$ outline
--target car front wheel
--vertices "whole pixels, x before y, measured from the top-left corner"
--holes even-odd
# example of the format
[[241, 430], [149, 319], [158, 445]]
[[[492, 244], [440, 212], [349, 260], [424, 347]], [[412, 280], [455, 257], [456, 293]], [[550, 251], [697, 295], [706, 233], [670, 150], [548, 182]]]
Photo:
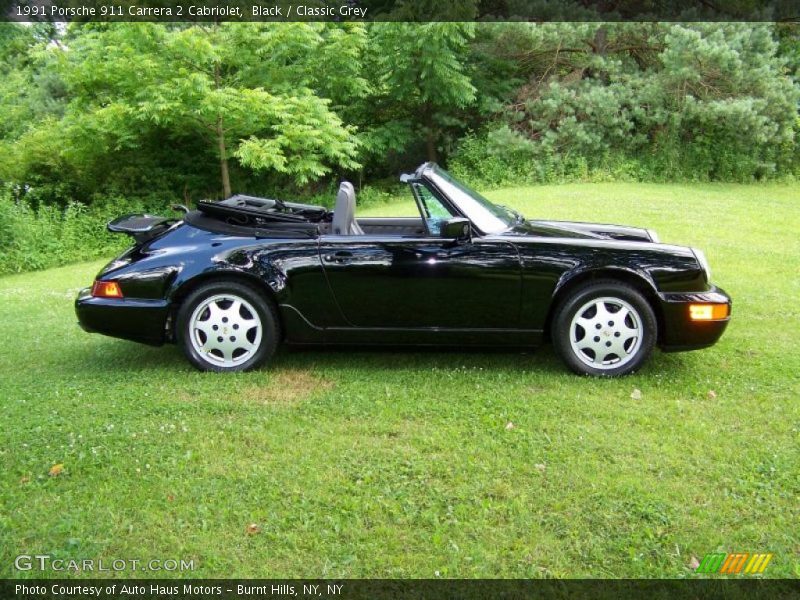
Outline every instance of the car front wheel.
[[570, 295], [560, 306], [553, 321], [552, 336], [555, 349], [570, 369], [580, 374], [611, 377], [626, 375], [636, 370], [647, 360], [655, 344], [657, 333], [656, 318], [647, 300], [633, 287], [614, 281], [596, 281], [580, 288]]
[[179, 309], [176, 322], [178, 340], [189, 361], [200, 370], [213, 371], [245, 371], [259, 366], [268, 360], [275, 352], [279, 337], [279, 326], [273, 307], [259, 292], [247, 285], [236, 282], [221, 281], [203, 285], [189, 295]]

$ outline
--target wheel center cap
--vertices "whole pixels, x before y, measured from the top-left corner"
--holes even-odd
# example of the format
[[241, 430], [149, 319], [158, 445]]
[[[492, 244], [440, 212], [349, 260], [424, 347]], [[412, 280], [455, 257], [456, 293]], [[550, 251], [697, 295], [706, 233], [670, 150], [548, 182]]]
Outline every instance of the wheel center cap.
[[605, 330], [604, 329], [603, 334], [605, 337], [610, 337], [611, 333], [609, 330]]

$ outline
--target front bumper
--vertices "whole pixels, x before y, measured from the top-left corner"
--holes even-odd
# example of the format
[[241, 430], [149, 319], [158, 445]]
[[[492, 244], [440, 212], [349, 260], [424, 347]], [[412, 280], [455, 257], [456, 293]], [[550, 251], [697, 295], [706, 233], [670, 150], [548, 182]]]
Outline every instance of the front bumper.
[[86, 331], [153, 345], [162, 345], [165, 341], [166, 324], [169, 314], [169, 302], [161, 299], [132, 299], [100, 298], [91, 296], [91, 288], [83, 288], [74, 302], [79, 325]]
[[[663, 351], [680, 351], [700, 349], [710, 346], [717, 342], [725, 330], [730, 320], [732, 300], [722, 289], [712, 286], [711, 290], [705, 292], [671, 293], [660, 294], [661, 306], [661, 311], [663, 318], [659, 341], [659, 345]], [[725, 319], [709, 321], [694, 321], [690, 319], [689, 306], [698, 303], [725, 304], [729, 307], [728, 315]]]

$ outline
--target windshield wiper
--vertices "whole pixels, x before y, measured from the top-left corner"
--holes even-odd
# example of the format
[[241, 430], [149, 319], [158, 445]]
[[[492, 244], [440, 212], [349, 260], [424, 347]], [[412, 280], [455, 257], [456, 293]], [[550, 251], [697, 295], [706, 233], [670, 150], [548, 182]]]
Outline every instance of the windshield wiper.
[[525, 217], [520, 213], [514, 209], [504, 205], [498, 205], [513, 216], [516, 224], [523, 223], [526, 221]]

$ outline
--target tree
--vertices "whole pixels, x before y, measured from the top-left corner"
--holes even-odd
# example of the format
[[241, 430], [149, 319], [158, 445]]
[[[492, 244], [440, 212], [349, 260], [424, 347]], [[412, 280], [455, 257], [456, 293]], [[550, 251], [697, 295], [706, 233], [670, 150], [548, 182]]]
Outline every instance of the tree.
[[428, 160], [436, 160], [443, 134], [463, 124], [460, 117], [463, 110], [475, 103], [477, 95], [468, 71], [469, 43], [474, 36], [474, 24], [466, 23], [377, 23], [372, 26], [369, 55], [373, 60], [365, 67], [375, 75], [373, 96], [369, 98], [372, 119], [371, 142], [381, 149], [387, 145], [401, 148], [416, 136], [423, 137]]
[[225, 197], [232, 195], [229, 161], [234, 158], [253, 170], [271, 170], [289, 175], [300, 184], [325, 174], [334, 166], [355, 168], [356, 144], [353, 127], [346, 127], [330, 107], [330, 100], [317, 95], [312, 87], [320, 79], [316, 74], [321, 54], [329, 48], [325, 25], [300, 23], [277, 24], [202, 24], [187, 26], [127, 23], [93, 27], [77, 32], [70, 45], [70, 67], [67, 77], [74, 94], [71, 116], [76, 127], [84, 126], [89, 142], [99, 135], [118, 147], [136, 143], [147, 128], [156, 127], [176, 131], [193, 131], [205, 137], [217, 153], [222, 191]]
[[597, 165], [612, 155], [631, 158], [662, 178], [750, 179], [779, 171], [792, 159], [799, 90], [786, 72], [772, 24], [732, 23], [665, 24], [651, 23], [561, 23], [543, 25], [517, 24], [506, 28], [494, 49], [517, 63], [520, 75], [527, 80], [517, 91], [501, 123], [495, 126], [483, 144], [487, 154], [526, 156], [528, 165], [544, 165], [574, 161]]
[[[73, 23], [65, 29], [49, 23], [0, 25], [0, 180], [34, 205], [138, 197], [160, 203], [231, 194], [236, 188], [254, 193], [306, 193], [363, 164], [366, 178], [385, 177], [418, 162], [421, 154], [472, 176], [484, 169], [486, 182], [555, 178], [600, 169], [633, 178], [741, 180], [797, 172], [800, 157], [797, 148], [800, 48], [797, 27], [790, 23], [463, 23], [454, 21], [435, 23], [97, 23]], [[486, 3], [426, 0], [424, 4], [395, 3], [393, 17], [418, 18], [430, 7], [465, 20]]]

